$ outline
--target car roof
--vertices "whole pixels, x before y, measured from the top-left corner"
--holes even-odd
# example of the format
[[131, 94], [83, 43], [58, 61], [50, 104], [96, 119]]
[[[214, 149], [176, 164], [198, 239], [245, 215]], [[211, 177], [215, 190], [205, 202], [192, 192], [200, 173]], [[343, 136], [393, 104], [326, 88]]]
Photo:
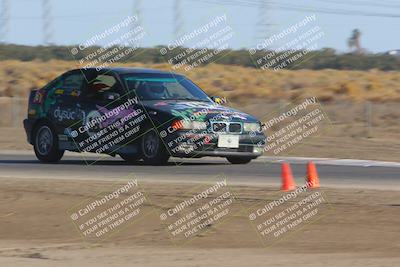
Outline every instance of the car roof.
[[[166, 74], [177, 75], [181, 76], [181, 74], [176, 73], [168, 71], [164, 71], [155, 69], [145, 68], [122, 67], [108, 67], [106, 68], [102, 68], [101, 70], [106, 72], [111, 71], [118, 74], [139, 74], [137, 73], [144, 74]], [[99, 71], [96, 68], [86, 68], [85, 70]]]

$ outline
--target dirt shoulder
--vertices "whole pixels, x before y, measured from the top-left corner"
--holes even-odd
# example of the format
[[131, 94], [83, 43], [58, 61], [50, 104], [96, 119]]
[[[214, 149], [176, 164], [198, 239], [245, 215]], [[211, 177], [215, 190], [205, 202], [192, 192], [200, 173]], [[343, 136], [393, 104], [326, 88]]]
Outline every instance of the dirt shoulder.
[[[269, 262], [271, 266], [290, 266], [302, 263], [308, 266], [398, 266], [400, 259], [398, 252], [400, 248], [400, 231], [397, 223], [400, 219], [400, 192], [396, 191], [323, 189], [306, 192], [304, 197], [318, 194], [325, 199], [318, 207], [318, 215], [276, 238], [271, 234], [267, 240], [263, 238], [257, 228], [259, 224], [249, 221], [249, 214], [262, 209], [266, 204], [284, 197], [283, 193], [271, 188], [235, 186], [228, 189], [235, 199], [229, 210], [229, 214], [222, 220], [207, 224], [206, 229], [193, 234], [190, 238], [174, 237], [168, 229], [169, 222], [160, 219], [160, 215], [186, 200], [206, 187], [199, 188], [198, 184], [148, 183], [139, 184], [148, 201], [141, 208], [141, 214], [147, 214], [104, 240], [94, 242], [83, 237], [70, 218], [70, 211], [79, 209], [80, 202], [96, 199], [105, 192], [112, 192], [124, 183], [120, 183], [39, 179], [25, 179], [5, 178], [0, 180], [0, 265], [5, 266], [70, 266], [74, 264], [81, 266], [117, 266], [130, 264], [134, 266], [208, 266], [218, 264], [222, 266], [243, 266], [244, 263], [259, 266]], [[285, 207], [292, 207], [301, 198], [288, 200]]]

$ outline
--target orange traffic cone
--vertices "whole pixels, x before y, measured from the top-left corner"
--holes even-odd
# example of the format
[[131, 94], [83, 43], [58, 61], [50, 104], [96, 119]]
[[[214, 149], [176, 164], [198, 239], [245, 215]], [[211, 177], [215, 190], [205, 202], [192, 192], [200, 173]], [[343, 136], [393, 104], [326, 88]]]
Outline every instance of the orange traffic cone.
[[291, 169], [289, 164], [287, 163], [282, 163], [282, 185], [281, 190], [286, 191], [294, 190], [296, 187], [293, 177]]
[[317, 171], [315, 164], [311, 161], [309, 161], [307, 165], [307, 181], [309, 188], [319, 188], [320, 186], [319, 179]]

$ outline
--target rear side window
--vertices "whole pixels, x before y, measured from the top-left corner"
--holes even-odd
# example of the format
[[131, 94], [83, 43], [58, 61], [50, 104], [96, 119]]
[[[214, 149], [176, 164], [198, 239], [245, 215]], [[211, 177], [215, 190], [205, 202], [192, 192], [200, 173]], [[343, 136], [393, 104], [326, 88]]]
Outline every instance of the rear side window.
[[80, 90], [84, 78], [83, 75], [80, 73], [77, 73], [66, 76], [64, 79], [63, 84], [63, 86], [62, 84], [63, 89], [75, 89]]
[[50, 96], [55, 95], [59, 95], [76, 97], [80, 95], [81, 93], [81, 89], [84, 78], [83, 74], [79, 72], [76, 73], [68, 74], [61, 77], [55, 80], [49, 84], [46, 88], [46, 89], [49, 93]]

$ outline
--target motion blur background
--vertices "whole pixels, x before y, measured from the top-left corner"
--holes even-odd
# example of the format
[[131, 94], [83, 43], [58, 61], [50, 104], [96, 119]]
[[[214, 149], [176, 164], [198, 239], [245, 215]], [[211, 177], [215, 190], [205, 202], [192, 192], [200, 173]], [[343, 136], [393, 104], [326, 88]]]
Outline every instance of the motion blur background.
[[[27, 98], [30, 90], [38, 89], [67, 70], [77, 67], [77, 62], [71, 54], [71, 48], [121, 21], [124, 17], [136, 15], [147, 34], [141, 43], [136, 57], [123, 59], [115, 65], [173, 70], [171, 66], [160, 53], [160, 49], [201, 24], [219, 15], [226, 14], [228, 23], [235, 33], [224, 53], [218, 60], [211, 60], [185, 73], [209, 94], [224, 97], [228, 100], [228, 104], [263, 118], [300, 98], [316, 96], [333, 124], [288, 155], [300, 156], [377, 159], [396, 161], [400, 160], [400, 71], [400, 45], [398, 31], [400, 24], [400, 5], [399, 1], [325, 0], [298, 1], [280, 0], [263, 1], [259, 0], [166, 0], [160, 1], [122, 0], [115, 2], [100, 0], [75, 1], [35, 0], [0, 0], [0, 124], [1, 130], [0, 149], [25, 149], [30, 147], [26, 144], [22, 123], [27, 111]], [[315, 14], [316, 18], [315, 24], [323, 30], [324, 36], [318, 42], [318, 47], [308, 53], [307, 60], [301, 60], [282, 70], [262, 70], [254, 63], [248, 50], [272, 35], [277, 34], [306, 17]], [[278, 49], [282, 44], [278, 43], [269, 49]]]

